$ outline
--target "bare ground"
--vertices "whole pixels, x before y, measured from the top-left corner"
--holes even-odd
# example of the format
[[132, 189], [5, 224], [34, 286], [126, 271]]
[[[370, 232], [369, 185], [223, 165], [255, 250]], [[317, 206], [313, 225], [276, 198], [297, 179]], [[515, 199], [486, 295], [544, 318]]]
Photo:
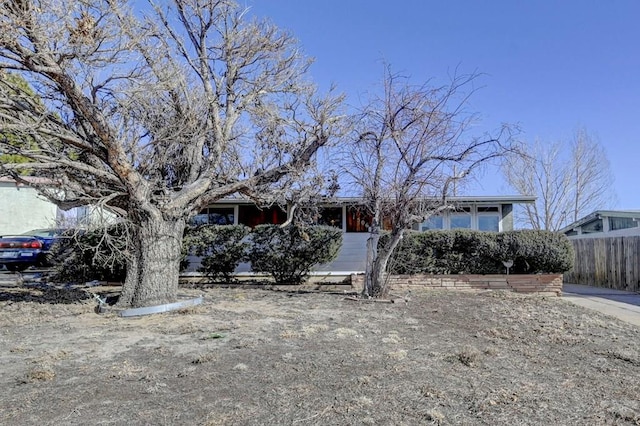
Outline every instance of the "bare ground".
[[498, 292], [462, 293], [428, 291], [411, 294], [408, 302], [389, 304], [351, 301], [339, 294], [302, 294], [253, 289], [180, 289], [184, 297], [204, 296], [205, 304], [183, 311], [129, 319], [120, 318], [114, 313], [94, 314], [95, 301], [84, 298], [84, 291], [0, 287], [0, 425], [422, 425], [426, 424], [559, 425], [640, 424], [640, 328], [573, 305], [559, 298], [526, 297]]

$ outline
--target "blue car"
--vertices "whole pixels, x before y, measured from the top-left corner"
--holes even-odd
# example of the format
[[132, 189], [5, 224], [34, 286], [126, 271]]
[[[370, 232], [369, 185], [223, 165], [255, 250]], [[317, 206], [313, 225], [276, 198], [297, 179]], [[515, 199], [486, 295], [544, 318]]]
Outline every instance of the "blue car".
[[22, 271], [31, 266], [45, 266], [49, 265], [48, 255], [52, 245], [63, 233], [64, 229], [40, 229], [13, 236], [0, 236], [0, 266], [4, 265], [5, 268], [10, 271]]

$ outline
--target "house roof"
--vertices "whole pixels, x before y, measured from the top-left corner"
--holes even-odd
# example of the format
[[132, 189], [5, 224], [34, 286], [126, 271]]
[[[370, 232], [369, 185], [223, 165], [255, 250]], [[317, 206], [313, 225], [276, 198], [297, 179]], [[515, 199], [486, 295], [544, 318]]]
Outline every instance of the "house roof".
[[632, 218], [640, 219], [640, 210], [597, 210], [562, 228], [559, 232], [564, 233], [568, 232], [583, 225], [596, 219], [607, 217]]
[[[521, 204], [534, 203], [536, 199], [536, 196], [516, 195], [507, 195], [505, 196], [457, 196], [447, 197], [448, 201], [453, 203], [472, 204], [477, 203], [490, 204]], [[362, 202], [362, 197], [337, 197], [327, 199], [325, 203], [336, 204], [356, 204]], [[246, 198], [226, 198], [216, 201], [211, 204], [254, 204], [254, 202]]]

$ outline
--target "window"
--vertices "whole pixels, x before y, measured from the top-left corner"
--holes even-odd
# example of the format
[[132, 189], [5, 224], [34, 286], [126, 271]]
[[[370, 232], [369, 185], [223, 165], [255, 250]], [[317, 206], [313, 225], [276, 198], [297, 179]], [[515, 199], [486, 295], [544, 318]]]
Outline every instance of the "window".
[[500, 219], [498, 215], [483, 215], [478, 215], [478, 229], [481, 231], [495, 231], [495, 232], [499, 231], [499, 225]]
[[283, 209], [278, 206], [267, 207], [261, 209], [253, 205], [240, 205], [238, 211], [238, 223], [251, 227], [254, 227], [261, 224], [281, 224], [285, 222], [287, 218], [287, 214]]
[[497, 206], [479, 206], [477, 207], [477, 211], [478, 213], [497, 212], [495, 213], [499, 212], [499, 210]]
[[450, 229], [471, 229], [471, 215], [462, 215], [456, 214], [451, 216], [450, 221]]
[[208, 209], [204, 209], [201, 211], [195, 216], [191, 219], [190, 223], [192, 226], [196, 226], [203, 225], [208, 223]]
[[602, 232], [603, 228], [603, 226], [602, 219], [596, 219], [592, 221], [587, 223], [586, 223], [581, 226], [582, 233], [587, 233]]
[[363, 210], [364, 208], [356, 206], [348, 206], [347, 209], [346, 228], [346, 232], [369, 232], [369, 227], [372, 222], [372, 216]]
[[223, 208], [215, 207], [213, 208], [206, 208], [200, 211], [191, 221], [191, 225], [195, 226], [207, 224], [214, 225], [234, 225], [234, 207], [225, 207]]
[[500, 210], [498, 206], [478, 206], [477, 208], [478, 230], [483, 231], [487, 231], [498, 232], [500, 227]]
[[208, 223], [215, 225], [234, 225], [234, 207], [227, 207], [225, 208], [208, 208]]
[[320, 213], [320, 217], [318, 220], [318, 224], [332, 226], [342, 228], [342, 207], [326, 207], [321, 209]]
[[422, 231], [433, 230], [443, 229], [444, 225], [443, 217], [442, 216], [436, 215], [437, 216], [432, 216], [425, 221], [420, 225], [420, 230]]
[[634, 218], [618, 217], [609, 217], [609, 228], [611, 231], [630, 228], [634, 228], [638, 227], [638, 222]]
[[471, 229], [471, 216], [469, 207], [457, 208], [455, 213], [450, 214], [450, 229]]

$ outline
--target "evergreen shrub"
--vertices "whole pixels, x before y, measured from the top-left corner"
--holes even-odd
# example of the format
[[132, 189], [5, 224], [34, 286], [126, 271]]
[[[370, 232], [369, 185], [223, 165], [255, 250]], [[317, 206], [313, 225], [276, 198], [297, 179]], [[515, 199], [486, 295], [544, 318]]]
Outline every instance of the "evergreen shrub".
[[187, 230], [183, 244], [187, 249], [189, 253], [201, 257], [201, 265], [198, 270], [214, 280], [221, 279], [227, 282], [233, 281], [233, 273], [239, 264], [246, 260], [249, 245], [246, 238], [249, 234], [250, 228], [243, 225], [202, 225]]
[[255, 227], [251, 234], [251, 245], [249, 249], [249, 258], [252, 270], [256, 272], [269, 273], [274, 279], [277, 284], [299, 284], [307, 277], [313, 266], [330, 262], [335, 259], [342, 244], [342, 231], [336, 227], [319, 225], [309, 226], [302, 226], [291, 224], [284, 227], [277, 225], [260, 225]]
[[[389, 272], [396, 274], [498, 274], [505, 273], [504, 261], [514, 261], [509, 273], [524, 274], [549, 273], [561, 273], [570, 270], [573, 265], [573, 246], [565, 235], [556, 232], [527, 230], [510, 231], [501, 233], [465, 230], [435, 230], [425, 232], [407, 231], [389, 263]], [[388, 235], [383, 235], [380, 240], [381, 247], [388, 241]]]

